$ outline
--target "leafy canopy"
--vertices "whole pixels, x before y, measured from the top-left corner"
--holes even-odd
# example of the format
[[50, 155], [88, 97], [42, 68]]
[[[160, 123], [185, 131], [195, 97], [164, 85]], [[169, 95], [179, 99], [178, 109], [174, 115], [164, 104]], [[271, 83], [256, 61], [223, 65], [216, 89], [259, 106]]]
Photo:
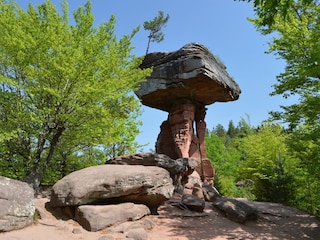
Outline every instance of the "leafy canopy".
[[287, 65], [284, 72], [277, 77], [277, 84], [274, 85], [274, 90], [270, 95], [281, 95], [286, 98], [292, 95], [300, 96], [298, 103], [290, 106], [282, 106], [284, 112], [272, 112], [273, 119], [282, 120], [289, 123], [292, 130], [302, 124], [308, 127], [310, 138], [319, 138], [320, 122], [320, 65], [320, 19], [319, 15], [320, 9], [320, 5], [318, 1], [314, 1], [306, 6], [305, 1], [298, 1], [291, 4], [287, 11], [286, 20], [279, 14], [275, 15], [275, 22], [273, 25], [266, 27], [261, 26], [259, 18], [251, 20], [263, 34], [268, 34], [274, 32], [278, 34], [270, 43], [269, 53], [274, 53], [286, 61]]
[[22, 178], [28, 175], [27, 180], [39, 184], [51, 161], [58, 161], [59, 153], [67, 153], [67, 157], [80, 155], [88, 150], [108, 148], [112, 146], [123, 145], [124, 138], [129, 149], [134, 140], [134, 136], [138, 133], [136, 117], [139, 113], [139, 104], [131, 92], [150, 74], [150, 69], [140, 70], [139, 66], [142, 59], [131, 54], [131, 39], [139, 29], [134, 29], [132, 33], [124, 36], [118, 40], [115, 35], [115, 16], [111, 16], [110, 20], [94, 27], [94, 18], [89, 1], [73, 13], [74, 24], [70, 26], [67, 1], [62, 1], [62, 14], [49, 0], [35, 7], [29, 4], [27, 10], [22, 9], [13, 1], [0, 0], [0, 160], [2, 167], [9, 169], [19, 166], [22, 170], [18, 173], [10, 172], [13, 177]]
[[[285, 141], [285, 147], [290, 150], [290, 155], [283, 160], [296, 159], [297, 165], [284, 175], [284, 165], [277, 168], [277, 174], [282, 173], [283, 178], [270, 178], [269, 176], [267, 182], [273, 184], [275, 189], [279, 186], [285, 186], [285, 190], [290, 190], [286, 193], [290, 198], [288, 203], [307, 211], [310, 213], [319, 215], [319, 184], [320, 180], [319, 175], [319, 161], [320, 151], [319, 147], [320, 131], [320, 106], [319, 102], [320, 98], [320, 69], [319, 65], [320, 59], [320, 20], [319, 16], [320, 8], [320, 4], [319, 0], [281, 0], [277, 1], [269, 0], [248, 0], [253, 3], [254, 10], [256, 14], [256, 18], [250, 20], [262, 34], [272, 34], [273, 38], [268, 52], [276, 55], [285, 61], [287, 65], [284, 72], [277, 76], [277, 83], [273, 86], [274, 90], [270, 95], [282, 95], [285, 99], [293, 95], [298, 97], [298, 101], [294, 104], [287, 106], [281, 106], [282, 111], [271, 112], [272, 120], [288, 123], [287, 135], [281, 142]], [[253, 161], [247, 164], [258, 170]], [[281, 163], [284, 156], [282, 153], [277, 161]], [[294, 194], [291, 195], [290, 189], [294, 189]], [[262, 194], [267, 197], [268, 195]]]
[[[276, 16], [281, 16], [282, 20], [285, 20], [291, 7], [298, 1], [294, 0], [240, 0], [238, 1], [243, 1], [252, 2], [255, 11], [257, 16], [257, 19], [259, 19], [259, 25], [262, 26], [266, 27], [271, 26], [276, 22]], [[307, 5], [313, 2], [315, 0], [300, 0], [300, 1], [303, 5]]]

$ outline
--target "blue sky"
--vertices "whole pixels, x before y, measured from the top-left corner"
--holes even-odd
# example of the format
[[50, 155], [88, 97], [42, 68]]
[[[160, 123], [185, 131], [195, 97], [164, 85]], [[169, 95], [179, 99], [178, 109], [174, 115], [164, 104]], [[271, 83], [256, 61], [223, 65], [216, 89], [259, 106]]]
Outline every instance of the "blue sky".
[[[149, 52], [177, 50], [187, 43], [196, 42], [203, 44], [210, 49], [213, 54], [218, 56], [226, 66], [228, 72], [239, 85], [242, 91], [238, 101], [223, 103], [215, 103], [208, 106], [206, 118], [207, 128], [210, 130], [218, 124], [223, 124], [226, 128], [231, 119], [236, 124], [243, 118], [249, 117], [251, 125], [256, 126], [268, 118], [268, 111], [280, 110], [279, 105], [288, 105], [289, 102], [281, 97], [270, 97], [269, 94], [272, 90], [272, 85], [276, 83], [276, 76], [284, 70], [285, 64], [282, 60], [278, 60], [276, 56], [266, 53], [271, 36], [262, 36], [246, 18], [254, 16], [253, 9], [250, 3], [231, 0], [204, 0], [200, 1], [182, 0], [92, 0], [92, 10], [95, 16], [95, 23], [99, 24], [109, 19], [112, 13], [117, 18], [116, 33], [120, 37], [124, 34], [129, 34], [136, 27], [140, 25], [140, 30], [133, 39], [132, 44], [135, 48], [134, 53], [139, 56], [144, 54], [146, 50], [148, 32], [143, 30], [143, 21], [154, 19], [160, 9], [170, 16], [167, 27], [163, 29], [166, 39], [160, 43], [152, 43]], [[168, 113], [147, 107], [143, 107], [141, 134], [136, 139], [141, 144], [149, 144], [143, 148], [147, 151], [153, 149], [162, 121], [166, 120]], [[86, 0], [69, 0], [70, 12], [84, 4]], [[27, 3], [38, 4], [44, 2], [40, 0], [18, 0], [19, 5], [24, 7]], [[51, 0], [56, 6], [60, 7], [60, 1]]]

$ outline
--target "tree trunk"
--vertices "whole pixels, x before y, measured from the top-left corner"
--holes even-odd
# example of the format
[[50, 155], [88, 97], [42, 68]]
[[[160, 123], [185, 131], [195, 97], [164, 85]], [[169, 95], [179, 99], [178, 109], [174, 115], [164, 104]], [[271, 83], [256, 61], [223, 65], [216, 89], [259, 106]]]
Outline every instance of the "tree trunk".
[[45, 138], [43, 138], [39, 137], [38, 142], [36, 157], [34, 165], [30, 174], [25, 177], [24, 181], [28, 183], [30, 187], [31, 187], [34, 189], [38, 188], [40, 186], [41, 178], [40, 169], [41, 159], [41, 155], [44, 149], [45, 142], [46, 142]]
[[148, 42], [146, 51], [146, 55], [147, 55], [149, 50], [151, 39], [151, 34], [148, 38]]
[[34, 189], [35, 189], [39, 188], [41, 181], [42, 178], [40, 172], [39, 173], [40, 169], [40, 168], [35, 169], [35, 167], [30, 174], [23, 180], [27, 183], [28, 183], [28, 185]]
[[[54, 152], [55, 149], [63, 132], [66, 129], [63, 127], [59, 127], [56, 132], [51, 141], [50, 140], [50, 145], [48, 154], [46, 158], [41, 158], [41, 155], [44, 149], [43, 147], [46, 140], [41, 138], [40, 142], [39, 147], [37, 154], [38, 154], [38, 158], [35, 163], [32, 172], [23, 180], [29, 184], [29, 186], [35, 189], [39, 188], [44, 173], [46, 172], [48, 165], [52, 159]], [[42, 161], [43, 162], [43, 166], [41, 168], [41, 166]]]

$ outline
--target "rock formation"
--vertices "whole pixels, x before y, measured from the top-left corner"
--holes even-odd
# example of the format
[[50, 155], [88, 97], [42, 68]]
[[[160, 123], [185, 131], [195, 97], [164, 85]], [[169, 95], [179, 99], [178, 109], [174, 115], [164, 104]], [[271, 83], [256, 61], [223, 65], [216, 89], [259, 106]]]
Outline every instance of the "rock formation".
[[32, 188], [26, 183], [0, 176], [0, 232], [14, 230], [22, 228], [29, 225], [33, 223], [33, 217], [35, 213], [35, 206], [33, 200], [34, 196], [34, 192]]
[[[227, 73], [225, 66], [215, 59], [213, 55], [203, 45], [191, 43], [186, 45], [178, 51], [170, 53], [152, 53], [147, 55], [142, 63], [141, 68], [153, 67], [153, 72], [146, 82], [142, 83], [136, 94], [141, 100], [143, 104], [168, 112], [168, 119], [161, 124], [161, 131], [156, 142], [156, 153], [139, 153], [116, 157], [107, 161], [105, 165], [86, 168], [72, 173], [60, 180], [54, 185], [50, 201], [50, 208], [60, 208], [63, 213], [76, 220], [85, 228], [90, 231], [96, 231], [111, 225], [131, 219], [138, 219], [150, 213], [156, 214], [159, 206], [167, 200], [175, 206], [203, 214], [206, 201], [222, 203], [216, 206], [223, 205], [228, 215], [237, 216], [224, 203], [223, 198], [212, 185], [214, 176], [214, 170], [206, 154], [206, 149], [204, 141], [206, 130], [206, 105], [216, 102], [232, 101], [239, 98], [240, 90], [238, 86]], [[174, 190], [176, 190], [176, 200], [172, 201]], [[247, 216], [242, 214], [241, 221]], [[113, 217], [116, 212], [117, 217]]]
[[107, 164], [130, 165], [156, 166], [166, 169], [170, 174], [170, 176], [176, 189], [180, 188], [181, 184], [185, 182], [190, 174], [196, 169], [198, 163], [196, 159], [188, 158], [171, 159], [167, 155], [154, 153], [137, 153], [134, 154], [118, 156], [112, 159], [110, 159], [105, 163]]
[[248, 220], [256, 220], [258, 217], [258, 213], [256, 209], [243, 202], [236, 199], [224, 197], [220, 197], [214, 202], [213, 203], [214, 206], [220, 210], [225, 213], [226, 217], [235, 222], [243, 223]]
[[73, 172], [60, 180], [53, 186], [50, 201], [50, 208], [55, 209], [59, 208], [63, 214], [78, 221], [84, 228], [90, 231], [97, 231], [112, 225], [131, 220], [136, 220], [148, 214], [157, 214], [157, 209], [165, 200], [170, 199], [173, 194], [174, 188], [169, 172], [163, 168], [155, 166], [132, 165], [132, 166], [117, 164], [112, 165], [108, 164], [86, 168], [78, 171]]
[[233, 101], [238, 99], [241, 92], [239, 87], [228, 74], [224, 65], [213, 56], [207, 48], [200, 44], [190, 43], [176, 51], [167, 53], [161, 52], [151, 53], [146, 56], [140, 68], [153, 67], [153, 72], [135, 93], [141, 100], [142, 104], [168, 112], [168, 119], [162, 123], [161, 130], [156, 143], [156, 152], [166, 155], [173, 159], [184, 158], [194, 158], [198, 160], [198, 164], [197, 171], [203, 180], [212, 184], [214, 176], [214, 170], [209, 159], [207, 159], [204, 140], [206, 129], [205, 117], [206, 111], [206, 106], [215, 102], [220, 102]]
[[89, 231], [98, 231], [106, 228], [116, 224], [122, 223], [128, 221], [134, 221], [139, 219], [145, 216], [150, 214], [150, 211], [148, 207], [142, 204], [136, 204], [127, 202], [129, 203], [112, 204], [106, 205], [85, 205], [79, 206], [76, 210], [75, 215], [75, 219], [80, 223], [82, 227]]
[[53, 187], [50, 203], [50, 207], [60, 207], [77, 206], [89, 204], [108, 204], [126, 202], [130, 202], [144, 204], [150, 208], [151, 213], [156, 213], [158, 206], [173, 195], [174, 187], [168, 171], [160, 167], [146, 166], [104, 165], [89, 167], [72, 173], [59, 180]]

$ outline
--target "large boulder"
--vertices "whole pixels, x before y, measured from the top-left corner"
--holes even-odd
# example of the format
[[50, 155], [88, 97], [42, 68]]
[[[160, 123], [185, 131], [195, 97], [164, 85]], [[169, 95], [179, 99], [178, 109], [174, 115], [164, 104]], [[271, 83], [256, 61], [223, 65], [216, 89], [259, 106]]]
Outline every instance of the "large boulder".
[[33, 217], [35, 213], [34, 196], [34, 190], [26, 183], [0, 176], [0, 232], [14, 230], [23, 228], [33, 223]]
[[205, 46], [197, 43], [188, 43], [179, 50], [172, 52], [156, 52], [147, 54], [143, 62], [140, 67], [143, 68], [154, 67], [151, 76], [147, 77], [147, 81], [141, 83], [140, 87], [135, 93], [141, 100], [144, 105], [169, 112], [174, 102], [180, 99], [189, 99], [195, 102], [201, 103], [203, 105], [208, 105], [217, 102], [233, 101], [238, 99], [241, 91], [238, 85], [228, 74], [224, 65], [217, 59], [213, 55]]
[[127, 155], [118, 156], [114, 158], [107, 161], [106, 164], [134, 165], [153, 166], [157, 166], [165, 169], [169, 171], [170, 175], [174, 181], [175, 186], [180, 184], [180, 182], [175, 182], [182, 179], [180, 177], [184, 179], [188, 176], [197, 168], [198, 164], [197, 160], [192, 158], [180, 158], [175, 160], [171, 158], [164, 154], [160, 154], [148, 152], [146, 153], [139, 153]]
[[174, 187], [168, 171], [159, 167], [134, 165], [136, 166], [120, 165], [101, 165], [99, 166], [89, 167], [72, 173], [58, 181], [53, 187], [50, 203], [51, 207], [75, 206], [87, 204], [104, 203], [111, 203], [128, 202], [141, 203], [147, 205], [150, 209], [152, 213], [156, 213], [157, 207], [163, 202], [171, 197], [174, 191]]
[[145, 216], [150, 214], [150, 211], [148, 207], [142, 204], [124, 203], [119, 204], [103, 205], [85, 205], [77, 207], [75, 214], [75, 218], [86, 230], [91, 231], [98, 231], [107, 227], [111, 226], [115, 224], [119, 224], [128, 221], [132, 221], [137, 220]]

